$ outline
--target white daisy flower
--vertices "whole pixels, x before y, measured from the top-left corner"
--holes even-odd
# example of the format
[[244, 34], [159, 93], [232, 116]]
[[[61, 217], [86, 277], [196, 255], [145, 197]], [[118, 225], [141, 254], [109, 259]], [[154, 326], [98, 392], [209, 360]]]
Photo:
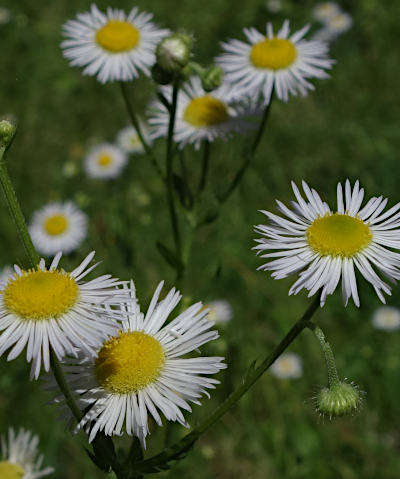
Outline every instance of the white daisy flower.
[[203, 393], [207, 395], [206, 388], [214, 388], [220, 381], [203, 376], [216, 373], [226, 367], [221, 357], [181, 357], [192, 352], [204, 344], [218, 337], [218, 332], [210, 330], [214, 323], [207, 320], [207, 311], [203, 311], [201, 302], [193, 305], [170, 322], [164, 325], [172, 311], [181, 299], [181, 294], [173, 288], [162, 301], [158, 300], [164, 282], [158, 285], [145, 316], [141, 311], [136, 298], [134, 286], [132, 281], [131, 286], [131, 300], [128, 304], [129, 321], [125, 322], [118, 334], [108, 339], [97, 351], [96, 355], [78, 360], [66, 361], [65, 370], [67, 380], [73, 390], [80, 395], [79, 402], [82, 409], [91, 407], [77, 427], [84, 427], [89, 434], [89, 442], [93, 441], [98, 431], [102, 431], [107, 435], [121, 435], [124, 429], [128, 435], [136, 435], [145, 447], [145, 437], [149, 434], [148, 423], [148, 413], [152, 416], [158, 425], [162, 425], [159, 410], [169, 421], [177, 421], [186, 427], [189, 427], [180, 409], [191, 411], [190, 402], [200, 404], [199, 399]]
[[314, 19], [322, 23], [326, 23], [328, 22], [337, 15], [338, 15], [342, 12], [341, 8], [338, 3], [329, 1], [327, 2], [323, 2], [319, 3], [314, 7], [313, 11], [313, 15]]
[[278, 98], [283, 101], [288, 101], [289, 94], [296, 95], [299, 91], [301, 95], [306, 95], [308, 90], [314, 90], [314, 86], [307, 80], [311, 78], [325, 79], [330, 77], [324, 70], [330, 69], [334, 62], [327, 57], [328, 49], [327, 44], [317, 41], [307, 41], [302, 39], [309, 29], [308, 25], [290, 36], [289, 21], [285, 20], [280, 31], [274, 36], [272, 24], [268, 22], [266, 30], [268, 35], [262, 34], [254, 28], [245, 28], [244, 32], [249, 44], [235, 39], [221, 44], [225, 52], [216, 59], [226, 74], [226, 79], [235, 86], [236, 90], [239, 94], [253, 98], [261, 97], [265, 104], [269, 103], [273, 91], [275, 91]]
[[61, 44], [64, 56], [69, 59], [72, 66], [84, 67], [83, 74], [92, 76], [97, 75], [97, 79], [102, 83], [110, 81], [129, 81], [139, 76], [139, 70], [150, 76], [150, 68], [155, 62], [155, 49], [160, 40], [169, 33], [169, 30], [159, 28], [151, 22], [152, 14], [141, 12], [135, 6], [127, 16], [124, 11], [109, 7], [106, 14], [102, 13], [93, 3], [90, 12], [78, 14], [77, 19], [66, 22], [63, 27], [63, 33], [66, 38]]
[[282, 8], [282, 4], [281, 0], [267, 0], [266, 3], [266, 8], [269, 12], [274, 13], [275, 13], [279, 12]]
[[302, 360], [298, 354], [292, 353], [284, 353], [271, 365], [270, 371], [274, 376], [281, 379], [285, 379], [300, 378], [303, 373], [303, 369]]
[[114, 145], [109, 143], [101, 143], [91, 148], [84, 161], [84, 168], [88, 176], [93, 178], [110, 179], [119, 176], [128, 161], [128, 157], [125, 151]]
[[321, 307], [325, 302], [327, 295], [333, 293], [341, 278], [343, 298], [345, 306], [351, 296], [356, 306], [360, 305], [355, 272], [355, 267], [367, 281], [371, 283], [380, 300], [385, 303], [383, 292], [390, 295], [392, 290], [378, 275], [376, 270], [394, 284], [400, 277], [400, 254], [394, 250], [400, 249], [400, 202], [382, 214], [388, 200], [381, 196], [371, 198], [364, 207], [360, 207], [364, 197], [364, 191], [357, 180], [352, 191], [349, 180], [345, 184], [344, 195], [340, 182], [337, 187], [337, 211], [333, 212], [314, 189], [310, 189], [304, 180], [302, 184], [307, 200], [303, 199], [296, 185], [292, 181], [292, 187], [297, 201], [292, 201], [292, 210], [277, 200], [278, 209], [286, 218], [267, 211], [262, 211], [270, 220], [270, 226], [258, 225], [255, 230], [267, 238], [255, 240], [259, 243], [255, 248], [263, 257], [271, 260], [258, 269], [272, 271], [272, 277], [279, 280], [301, 270], [299, 278], [290, 289], [289, 294], [296, 294], [304, 288], [309, 291], [309, 297], [321, 289]]
[[326, 27], [331, 33], [332, 35], [337, 36], [351, 29], [353, 22], [351, 15], [345, 12], [341, 12], [332, 18], [327, 22]]
[[233, 315], [232, 308], [229, 302], [225, 300], [221, 299], [220, 300], [216, 300], [208, 303], [204, 305], [204, 308], [208, 309], [208, 319], [217, 323], [226, 323], [231, 320]]
[[7, 281], [10, 277], [12, 277], [14, 273], [14, 269], [9, 265], [7, 265], [3, 267], [3, 268], [0, 272], [0, 283]]
[[[128, 153], [135, 154], [141, 154], [145, 151], [141, 141], [140, 140], [136, 130], [133, 126], [128, 126], [119, 131], [116, 140], [117, 145], [123, 150]], [[148, 144], [150, 143], [149, 135], [147, 127], [141, 123], [141, 130], [143, 135], [145, 139]]]
[[[192, 77], [188, 82], [184, 84], [179, 92], [177, 104], [174, 139], [182, 149], [187, 144], [193, 144], [197, 150], [203, 140], [213, 141], [217, 138], [227, 138], [234, 132], [242, 132], [253, 126], [245, 121], [244, 117], [251, 114], [250, 110], [246, 111], [246, 107], [236, 104], [232, 100], [232, 86], [226, 83], [209, 93], [205, 92], [198, 77]], [[149, 122], [151, 130], [150, 135], [151, 139], [167, 135], [170, 115], [166, 107], [158, 100], [151, 105]], [[165, 97], [171, 102], [172, 98], [172, 87], [162, 87], [162, 91]]]
[[382, 306], [384, 307], [377, 308], [374, 313], [372, 319], [372, 323], [375, 328], [388, 331], [394, 331], [400, 329], [400, 311], [398, 308], [386, 306]]
[[86, 237], [87, 233], [87, 216], [70, 201], [65, 203], [49, 203], [34, 213], [29, 227], [29, 231], [34, 245], [38, 252], [48, 256], [56, 254], [57, 252], [68, 253], [76, 249]]
[[1, 439], [1, 451], [2, 457], [0, 461], [0, 477], [3, 479], [38, 479], [47, 476], [55, 470], [51, 467], [42, 468], [43, 455], [38, 455], [38, 445], [39, 441], [38, 436], [34, 435], [29, 431], [20, 429], [17, 435], [11, 427], [8, 432], [8, 440], [2, 436]]
[[15, 274], [6, 281], [0, 283], [0, 356], [10, 349], [7, 359], [11, 360], [16, 358], [26, 346], [26, 360], [32, 362], [31, 377], [38, 378], [42, 363], [47, 372], [50, 367], [50, 347], [59, 359], [69, 353], [76, 356], [75, 347], [82, 349], [85, 354], [92, 354], [95, 349], [108, 336], [115, 333], [119, 327], [117, 320], [123, 317], [120, 312], [104, 308], [108, 306], [119, 306], [127, 297], [126, 291], [116, 287], [124, 283], [106, 274], [87, 282], [82, 280], [97, 264], [88, 267], [94, 256], [92, 251], [79, 266], [70, 273], [58, 268], [62, 253], [57, 254], [47, 270], [43, 258], [36, 269], [24, 270], [15, 265]]

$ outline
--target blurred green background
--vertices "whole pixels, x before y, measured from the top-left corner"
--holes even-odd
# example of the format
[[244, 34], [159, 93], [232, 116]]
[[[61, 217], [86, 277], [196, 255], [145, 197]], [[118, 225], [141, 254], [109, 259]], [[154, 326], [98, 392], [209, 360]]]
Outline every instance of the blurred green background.
[[[274, 103], [269, 125], [252, 166], [239, 189], [221, 211], [217, 222], [201, 230], [194, 240], [193, 251], [182, 292], [194, 301], [226, 298], [234, 308], [234, 320], [221, 329], [221, 338], [206, 348], [207, 353], [226, 355], [229, 369], [219, 376], [222, 385], [188, 418], [191, 425], [207, 415], [243, 377], [251, 360], [263, 358], [310, 304], [304, 294], [287, 299], [287, 291], [294, 278], [274, 282], [267, 274], [255, 270], [262, 262], [253, 254], [253, 225], [265, 221], [258, 209], [273, 209], [275, 197], [287, 202], [291, 199], [290, 181], [305, 179], [334, 205], [337, 181], [360, 179], [367, 196], [389, 196], [391, 205], [400, 200], [398, 166], [400, 146], [398, 127], [399, 104], [396, 79], [400, 76], [398, 28], [399, 0], [346, 0], [339, 4], [354, 17], [354, 27], [332, 44], [332, 55], [337, 61], [330, 80], [316, 83], [316, 91], [305, 98], [292, 98], [288, 104]], [[160, 279], [165, 279], [169, 288], [174, 284], [174, 271], [167, 266], [154, 245], [159, 238], [173, 246], [163, 188], [144, 156], [133, 156], [124, 175], [108, 183], [86, 178], [80, 167], [87, 148], [96, 141], [111, 140], [129, 122], [116, 84], [101, 85], [92, 77], [82, 77], [80, 70], [70, 68], [60, 52], [61, 25], [79, 11], [87, 11], [91, 3], [83, 0], [1, 0], [0, 7], [8, 8], [12, 15], [10, 23], [0, 26], [0, 114], [13, 113], [19, 121], [18, 135], [8, 156], [9, 169], [26, 217], [49, 201], [73, 199], [90, 215], [90, 235], [78, 251], [63, 261], [64, 268], [72, 267], [93, 248], [102, 262], [96, 273], [108, 271], [124, 279], [134, 278], [143, 307]], [[302, 355], [305, 373], [300, 380], [279, 380], [266, 373], [251, 392], [199, 441], [189, 456], [172, 470], [156, 477], [239, 478], [397, 479], [400, 474], [400, 405], [400, 335], [374, 330], [370, 321], [373, 310], [380, 304], [370, 285], [359, 281], [361, 308], [343, 307], [339, 290], [315, 316], [333, 346], [340, 375], [355, 381], [367, 393], [362, 411], [354, 417], [322, 421], [313, 410], [312, 396], [327, 380], [321, 351], [310, 333], [305, 331], [289, 350]], [[275, 14], [268, 12], [263, 1], [138, 0], [136, 5], [154, 13], [156, 23], [175, 29], [181, 27], [196, 34], [195, 59], [208, 64], [219, 51], [218, 41], [231, 37], [242, 38], [241, 28], [252, 25], [262, 30], [269, 19], [278, 27], [287, 16], [295, 30], [311, 20], [314, 1], [282, 0], [282, 10]], [[46, 464], [56, 467], [56, 479], [91, 479], [104, 477], [90, 463], [82, 447], [84, 438], [72, 438], [61, 422], [56, 422], [56, 408], [45, 405], [51, 396], [41, 390], [40, 382], [28, 382], [28, 367], [22, 358], [10, 363], [0, 359], [0, 430], [22, 426], [39, 434]], [[200, 208], [211, 212], [215, 207], [213, 191], [225, 187], [242, 160], [235, 154], [243, 140], [239, 138], [228, 144], [218, 143], [213, 148], [210, 185]], [[26, 261], [3, 198], [0, 202], [0, 266]], [[132, 85], [137, 108], [142, 112], [155, 91], [149, 80], [143, 78]], [[154, 428], [148, 440], [148, 455], [161, 450], [166, 429]], [[200, 157], [190, 149], [186, 156], [192, 180], [198, 177]], [[125, 0], [113, 2], [98, 1], [99, 8], [110, 5], [130, 10], [132, 3]], [[79, 173], [67, 178], [62, 172], [66, 162], [74, 162]], [[400, 306], [400, 290], [395, 287], [389, 305]], [[173, 439], [187, 432], [177, 425], [168, 432]], [[162, 140], [155, 147], [161, 163], [164, 147]]]

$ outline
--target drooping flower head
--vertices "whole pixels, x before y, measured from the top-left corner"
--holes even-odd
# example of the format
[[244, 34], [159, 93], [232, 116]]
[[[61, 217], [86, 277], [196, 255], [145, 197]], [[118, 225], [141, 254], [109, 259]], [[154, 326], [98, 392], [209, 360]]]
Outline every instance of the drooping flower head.
[[54, 471], [51, 467], [42, 468], [43, 455], [38, 455], [38, 445], [39, 441], [38, 436], [34, 436], [29, 430], [20, 429], [17, 435], [11, 427], [8, 432], [8, 440], [2, 436], [1, 441], [1, 453], [2, 457], [0, 461], [0, 477], [3, 479], [38, 479], [46, 476], [50, 474]]
[[34, 245], [38, 252], [47, 256], [54, 255], [59, 251], [65, 254], [70, 252], [76, 249], [86, 237], [87, 231], [87, 216], [71, 202], [60, 203], [56, 202], [46, 205], [34, 213], [29, 227], [29, 231]]
[[77, 268], [70, 273], [58, 267], [62, 253], [57, 254], [47, 270], [43, 258], [36, 269], [24, 270], [15, 265], [15, 274], [0, 284], [0, 355], [9, 350], [7, 359], [12, 360], [21, 354], [22, 350], [26, 347], [26, 360], [32, 362], [31, 377], [37, 378], [40, 374], [41, 364], [47, 372], [50, 367], [50, 348], [60, 360], [68, 353], [76, 356], [76, 348], [80, 348], [85, 354], [92, 354], [95, 349], [104, 339], [118, 330], [119, 326], [118, 320], [122, 318], [121, 312], [112, 310], [108, 306], [118, 306], [127, 298], [126, 290], [116, 288], [123, 283], [107, 274], [87, 282], [82, 280], [96, 265], [88, 266], [95, 255], [92, 251]]
[[266, 35], [253, 28], [243, 29], [248, 43], [237, 40], [232, 40], [222, 43], [224, 53], [218, 57], [217, 61], [226, 73], [226, 78], [240, 95], [261, 99], [265, 104], [269, 103], [273, 91], [275, 91], [278, 98], [283, 101], [288, 101], [290, 94], [295, 96], [298, 92], [305, 96], [307, 91], [315, 88], [309, 81], [310, 78], [326, 79], [330, 76], [325, 71], [331, 68], [334, 61], [328, 58], [328, 48], [325, 43], [318, 41], [308, 41], [303, 39], [310, 26], [306, 26], [290, 36], [289, 21], [285, 20], [281, 28], [275, 36], [271, 22], [267, 24]]
[[97, 75], [97, 79], [102, 83], [110, 81], [128, 81], [138, 77], [140, 70], [150, 77], [150, 68], [155, 62], [155, 50], [158, 43], [170, 31], [163, 29], [159, 29], [155, 24], [151, 22], [152, 14], [140, 12], [135, 6], [127, 16], [124, 11], [109, 7], [104, 15], [93, 3], [90, 12], [78, 14], [76, 20], [70, 20], [63, 25], [63, 33], [66, 38], [61, 45], [65, 57], [70, 60], [72, 66], [84, 67], [83, 74], [93, 76]]
[[84, 167], [85, 171], [89, 177], [101, 179], [110, 179], [118, 177], [128, 162], [128, 157], [126, 152], [120, 148], [110, 143], [102, 143], [92, 147], [85, 158], [84, 163]]
[[143, 445], [148, 432], [148, 413], [152, 416], [158, 425], [162, 425], [160, 411], [169, 421], [177, 421], [188, 428], [181, 410], [192, 411], [189, 402], [198, 403], [202, 394], [206, 394], [206, 388], [214, 388], [219, 381], [205, 376], [216, 373], [226, 367], [221, 357], [186, 357], [204, 344], [218, 337], [218, 332], [211, 330], [214, 323], [206, 319], [207, 312], [203, 308], [201, 303], [194, 304], [169, 323], [164, 325], [172, 311], [180, 301], [181, 295], [175, 289], [171, 290], [163, 300], [159, 301], [159, 297], [163, 283], [157, 287], [146, 314], [142, 313], [136, 299], [135, 290], [132, 282], [131, 287], [131, 299], [127, 307], [129, 320], [123, 324], [119, 332], [106, 340], [97, 350], [96, 355], [78, 360], [68, 360], [66, 370], [67, 380], [79, 396], [79, 403], [82, 408], [90, 408], [78, 426], [89, 431], [89, 441], [93, 440], [99, 430], [108, 435], [120, 435], [124, 429], [127, 434], [138, 436]]
[[[251, 112], [246, 111], [246, 107], [240, 106], [232, 101], [232, 87], [226, 83], [209, 93], [205, 92], [198, 77], [193, 77], [183, 85], [178, 97], [174, 137], [175, 141], [183, 148], [186, 144], [193, 144], [197, 150], [203, 140], [213, 141], [218, 138], [227, 138], [234, 132], [242, 132], [252, 127], [244, 118]], [[169, 113], [167, 109], [158, 99], [153, 104], [150, 110], [149, 123], [151, 127], [151, 139], [168, 135]], [[162, 91], [165, 97], [171, 102], [172, 96], [171, 87], [163, 87]]]
[[385, 303], [384, 293], [391, 295], [391, 287], [377, 274], [379, 273], [393, 283], [400, 278], [400, 253], [393, 250], [400, 250], [400, 202], [383, 213], [388, 200], [381, 196], [372, 198], [362, 207], [364, 191], [356, 180], [353, 190], [347, 179], [344, 191], [340, 182], [337, 187], [337, 211], [333, 213], [326, 202], [322, 201], [318, 193], [304, 182], [302, 184], [306, 199], [305, 201], [294, 183], [291, 184], [297, 200], [292, 202], [292, 210], [277, 200], [279, 211], [284, 217], [265, 211], [261, 211], [271, 220], [269, 225], [258, 225], [255, 230], [266, 237], [256, 240], [259, 244], [254, 248], [270, 261], [258, 269], [272, 271], [272, 278], [281, 279], [300, 271], [299, 278], [290, 289], [289, 294], [296, 294], [304, 288], [309, 291], [309, 297], [321, 289], [321, 306], [325, 303], [326, 297], [334, 292], [341, 279], [344, 304], [352, 297], [356, 306], [360, 305], [355, 270], [359, 271], [366, 280], [371, 283], [380, 300]]

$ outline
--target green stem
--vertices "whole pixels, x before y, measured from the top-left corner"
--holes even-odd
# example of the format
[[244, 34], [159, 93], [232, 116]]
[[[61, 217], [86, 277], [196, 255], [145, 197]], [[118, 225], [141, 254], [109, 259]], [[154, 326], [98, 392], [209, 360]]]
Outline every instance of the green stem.
[[[175, 204], [173, 170], [173, 160], [174, 156], [173, 145], [173, 139], [175, 122], [177, 103], [178, 89], [178, 85], [174, 83], [173, 90], [172, 99], [168, 129], [167, 141], [166, 158], [167, 186], [167, 197], [174, 240], [176, 253], [179, 259], [181, 257], [181, 240], [179, 226]], [[177, 272], [179, 277], [180, 272]]]
[[201, 193], [204, 189], [206, 185], [209, 166], [210, 153], [211, 149], [211, 143], [207, 140], [205, 140], [203, 144], [203, 152], [202, 167], [201, 176], [198, 189], [198, 193]]
[[127, 89], [126, 82], [120, 82], [121, 91], [126, 107], [129, 116], [132, 124], [134, 127], [138, 135], [140, 141], [154, 168], [157, 173], [164, 182], [165, 180], [164, 175], [153, 154], [153, 152], [146, 140], [143, 134], [140, 124], [132, 106]]
[[0, 147], [0, 180], [10, 213], [13, 219], [29, 260], [30, 267], [35, 268], [38, 264], [40, 259], [35, 249], [29, 234], [25, 220], [14, 189], [7, 170], [6, 164], [4, 160], [4, 154], [7, 147]]
[[340, 382], [336, 366], [334, 355], [332, 349], [330, 345], [326, 340], [325, 336], [321, 328], [313, 324], [308, 327], [314, 332], [314, 333], [320, 344], [325, 358], [327, 369], [328, 376], [328, 380], [329, 388]]
[[300, 319], [295, 324], [277, 346], [272, 353], [268, 355], [262, 363], [256, 368], [252, 367], [242, 385], [237, 388], [211, 415], [191, 432], [166, 451], [144, 461], [138, 462], [136, 465], [137, 470], [144, 472], [153, 472], [160, 469], [161, 466], [182, 455], [188, 450], [199, 437], [237, 403], [241, 398], [287, 348], [305, 328], [310, 327], [312, 324], [310, 320], [319, 307], [320, 301], [320, 295], [317, 296]]
[[270, 113], [271, 106], [274, 98], [272, 94], [270, 101], [266, 106], [260, 123], [252, 144], [248, 152], [245, 156], [244, 162], [237, 172], [230, 185], [224, 194], [220, 196], [219, 201], [223, 204], [235, 190], [240, 183], [250, 164], [257, 150], [264, 132]]

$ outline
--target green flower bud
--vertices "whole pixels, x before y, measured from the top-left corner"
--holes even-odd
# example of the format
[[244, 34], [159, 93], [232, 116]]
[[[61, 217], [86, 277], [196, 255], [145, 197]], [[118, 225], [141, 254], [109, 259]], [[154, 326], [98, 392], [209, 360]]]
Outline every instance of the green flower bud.
[[222, 83], [224, 74], [222, 69], [219, 66], [213, 65], [204, 70], [201, 76], [201, 79], [203, 88], [206, 92], [210, 92], [215, 89], [219, 87]]
[[14, 124], [8, 120], [1, 120], [0, 123], [0, 145], [3, 146], [7, 146], [11, 141], [15, 133], [16, 129], [16, 128], [15, 124]]
[[341, 416], [353, 413], [360, 407], [362, 400], [362, 393], [356, 385], [340, 381], [333, 384], [329, 387], [326, 387], [319, 391], [319, 392], [315, 398], [316, 406], [317, 411], [322, 415], [327, 415], [331, 418], [334, 416]]
[[162, 40], [158, 45], [156, 51], [156, 57], [158, 66], [165, 71], [178, 73], [188, 64], [190, 57], [193, 40], [190, 35], [183, 33], [173, 33]]

